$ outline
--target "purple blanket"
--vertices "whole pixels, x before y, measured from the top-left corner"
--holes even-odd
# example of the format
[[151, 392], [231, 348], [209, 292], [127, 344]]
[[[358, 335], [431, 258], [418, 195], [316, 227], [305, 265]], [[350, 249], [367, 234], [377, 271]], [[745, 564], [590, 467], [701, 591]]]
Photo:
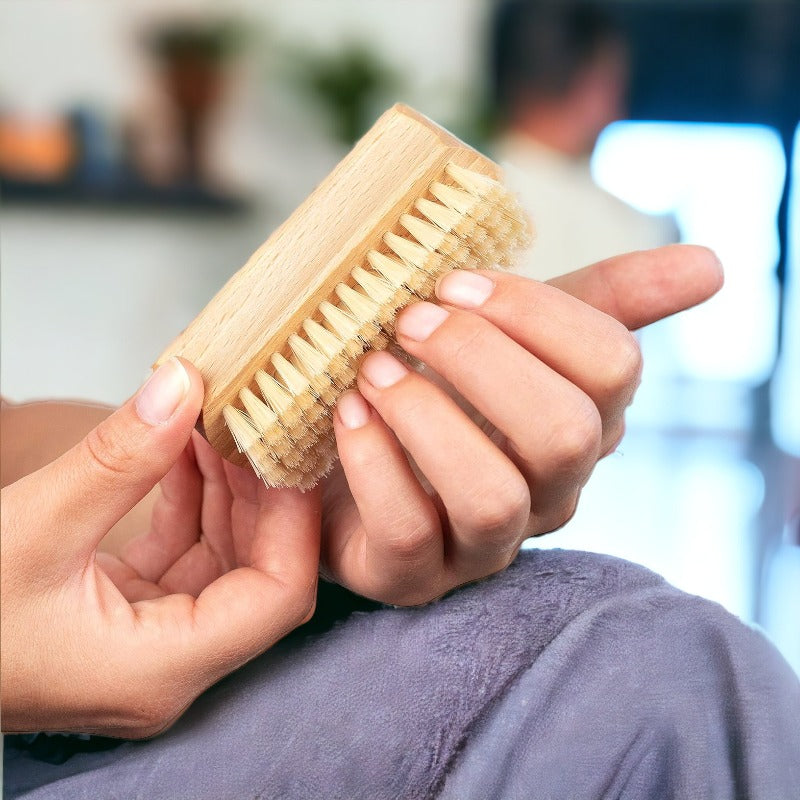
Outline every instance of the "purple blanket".
[[579, 552], [525, 550], [508, 571], [424, 608], [353, 610], [359, 603], [338, 589], [327, 588], [316, 621], [205, 693], [171, 731], [149, 742], [126, 742], [94, 752], [73, 739], [74, 749], [54, 759], [42, 750], [42, 736], [31, 745], [19, 737], [7, 737], [4, 764], [6, 798], [171, 799], [266, 798], [458, 798], [736, 798], [795, 799], [800, 795], [800, 683], [762, 634], [744, 625], [714, 604], [683, 594], [643, 568], [613, 558]]

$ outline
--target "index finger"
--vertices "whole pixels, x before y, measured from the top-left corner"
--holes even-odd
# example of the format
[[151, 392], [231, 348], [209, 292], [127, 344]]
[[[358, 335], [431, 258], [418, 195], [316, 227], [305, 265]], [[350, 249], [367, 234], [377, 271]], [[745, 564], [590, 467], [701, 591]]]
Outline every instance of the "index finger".
[[722, 267], [714, 251], [704, 247], [691, 245], [671, 245], [665, 247], [616, 256], [560, 277], [552, 279], [548, 283], [614, 317], [630, 329], [634, 330], [705, 301], [716, 293], [723, 285]]

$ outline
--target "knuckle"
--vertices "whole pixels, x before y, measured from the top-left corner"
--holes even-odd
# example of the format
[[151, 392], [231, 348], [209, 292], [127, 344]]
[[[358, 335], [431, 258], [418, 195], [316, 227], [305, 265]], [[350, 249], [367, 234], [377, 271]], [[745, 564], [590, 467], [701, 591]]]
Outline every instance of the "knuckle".
[[177, 720], [169, 718], [153, 717], [150, 718], [138, 720], [132, 724], [128, 730], [129, 732], [126, 738], [137, 740], [148, 739], [156, 736], [162, 733], [173, 724]]
[[424, 588], [415, 590], [409, 593], [403, 598], [403, 602], [396, 604], [408, 607], [421, 607], [432, 603], [440, 599], [450, 590], [455, 587], [428, 586]]
[[384, 602], [397, 607], [406, 608], [421, 607], [433, 602], [441, 596], [442, 592], [436, 592], [431, 589], [416, 589], [398, 590], [384, 594], [385, 597]]
[[435, 521], [430, 515], [419, 513], [412, 517], [399, 523], [396, 528], [399, 532], [385, 540], [384, 546], [393, 560], [401, 562], [411, 562], [416, 560], [427, 548], [434, 538], [438, 528], [438, 516]]
[[540, 535], [558, 530], [564, 526], [572, 519], [576, 512], [578, 505], [580, 494], [578, 490], [568, 499], [562, 502], [542, 516], [538, 531], [533, 535]]
[[559, 473], [573, 473], [583, 471], [588, 464], [594, 465], [599, 453], [602, 437], [602, 423], [598, 409], [588, 397], [584, 396], [576, 405], [572, 413], [565, 415], [561, 423], [555, 426], [550, 445], [550, 461]]
[[614, 356], [607, 365], [604, 374], [604, 394], [610, 398], [615, 398], [621, 395], [632, 395], [640, 380], [643, 362], [640, 346], [635, 336], [626, 329], [620, 325], [614, 348]]
[[454, 318], [459, 324], [452, 326], [453, 334], [443, 342], [445, 349], [444, 355], [449, 363], [458, 363], [462, 360], [468, 362], [475, 359], [475, 351], [482, 348], [484, 336], [483, 335], [489, 323], [480, 317], [466, 313], [455, 313]]
[[494, 553], [484, 554], [479, 563], [475, 564], [462, 575], [457, 585], [463, 585], [485, 579], [503, 572], [513, 563], [517, 556], [522, 543], [527, 536], [527, 527], [512, 543], [506, 543], [506, 547], [498, 548]]
[[619, 446], [626, 432], [626, 424], [623, 416], [617, 423], [610, 426], [604, 431], [603, 442], [601, 453], [602, 456], [607, 456], [614, 452]]
[[359, 593], [373, 600], [386, 604], [398, 607], [409, 607], [423, 605], [436, 597], [426, 580], [420, 580], [412, 568], [399, 571], [394, 570], [392, 574], [387, 574], [371, 576], [364, 584], [358, 588]]
[[497, 286], [490, 299], [496, 304], [498, 308], [502, 307], [503, 318], [512, 327], [516, 329], [524, 329], [535, 323], [543, 314], [548, 313], [547, 306], [551, 295], [554, 290], [545, 283], [530, 280], [524, 277], [507, 273], [500, 273], [499, 277], [492, 276], [492, 280], [497, 281]]
[[[404, 422], [423, 419], [427, 416], [428, 408], [432, 395], [435, 391], [434, 387], [424, 379], [414, 373], [410, 373], [407, 377], [388, 389], [383, 391], [380, 398], [376, 401], [375, 406], [391, 427]], [[385, 401], [391, 395], [391, 401]]]
[[316, 610], [317, 596], [317, 579], [316, 574], [311, 582], [297, 582], [293, 587], [293, 594], [291, 608], [292, 620], [296, 627], [309, 621], [313, 616]]
[[170, 692], [161, 693], [140, 693], [127, 699], [119, 710], [119, 716], [123, 721], [123, 726], [127, 738], [138, 739], [150, 738], [163, 732], [177, 720], [188, 703], [179, 703]]
[[274, 565], [260, 568], [269, 574], [269, 580], [278, 591], [277, 596], [271, 593], [265, 602], [273, 603], [273, 621], [279, 621], [286, 632], [308, 621], [313, 615], [316, 609], [319, 572], [317, 563], [297, 561], [289, 564]]
[[123, 437], [115, 434], [109, 426], [102, 424], [90, 431], [84, 439], [82, 445], [88, 462], [101, 472], [116, 476], [128, 473], [134, 460], [134, 454], [130, 443]]
[[484, 495], [472, 514], [472, 524], [481, 530], [488, 536], [494, 535], [504, 540], [511, 534], [519, 533], [530, 514], [531, 501], [529, 487], [520, 473], [516, 472], [497, 487], [493, 487], [491, 494]]
[[369, 473], [380, 465], [384, 456], [382, 450], [373, 446], [371, 442], [366, 444], [366, 446], [358, 446], [355, 441], [337, 442], [342, 457], [346, 459], [347, 466], [348, 470], [353, 470], [360, 474]]
[[[516, 559], [520, 549], [522, 536], [515, 540], [512, 547], [508, 547], [504, 551], [498, 552], [495, 556], [484, 563], [479, 571], [474, 574], [472, 580], [482, 580], [488, 577], [504, 572]], [[527, 525], [526, 528], [523, 534], [527, 533]]]

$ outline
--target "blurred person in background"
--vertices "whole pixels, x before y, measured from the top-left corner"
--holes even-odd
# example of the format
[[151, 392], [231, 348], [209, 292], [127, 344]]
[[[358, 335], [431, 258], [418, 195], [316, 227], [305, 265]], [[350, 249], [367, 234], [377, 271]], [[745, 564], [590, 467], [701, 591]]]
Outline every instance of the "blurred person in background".
[[535, 246], [518, 269], [530, 277], [545, 279], [621, 252], [656, 247], [678, 241], [678, 231], [672, 220], [645, 215], [599, 187], [590, 174], [590, 158], [599, 135], [607, 125], [624, 117], [629, 77], [628, 51], [625, 37], [608, 13], [596, 3], [542, 0], [509, 0], [499, 3], [493, 20], [491, 50], [493, 100], [501, 131], [493, 151], [497, 159], [517, 169], [510, 177], [536, 222], [537, 234]]

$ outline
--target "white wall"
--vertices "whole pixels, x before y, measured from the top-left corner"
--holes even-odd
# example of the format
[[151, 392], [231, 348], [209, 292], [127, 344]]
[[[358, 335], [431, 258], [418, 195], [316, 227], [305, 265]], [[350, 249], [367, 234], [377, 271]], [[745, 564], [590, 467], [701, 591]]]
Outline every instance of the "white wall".
[[301, 42], [327, 49], [347, 41], [367, 41], [391, 63], [409, 77], [413, 93], [424, 102], [444, 102], [454, 89], [469, 88], [480, 74], [483, 23], [488, 9], [486, 0], [368, 0], [232, 0], [222, 5], [214, 0], [69, 0], [4, 0], [0, 5], [0, 96], [9, 107], [39, 112], [84, 99], [113, 111], [122, 111], [132, 100], [144, 71], [137, 47], [137, 34], [148, 22], [177, 14], [193, 16], [236, 12], [275, 39]]

